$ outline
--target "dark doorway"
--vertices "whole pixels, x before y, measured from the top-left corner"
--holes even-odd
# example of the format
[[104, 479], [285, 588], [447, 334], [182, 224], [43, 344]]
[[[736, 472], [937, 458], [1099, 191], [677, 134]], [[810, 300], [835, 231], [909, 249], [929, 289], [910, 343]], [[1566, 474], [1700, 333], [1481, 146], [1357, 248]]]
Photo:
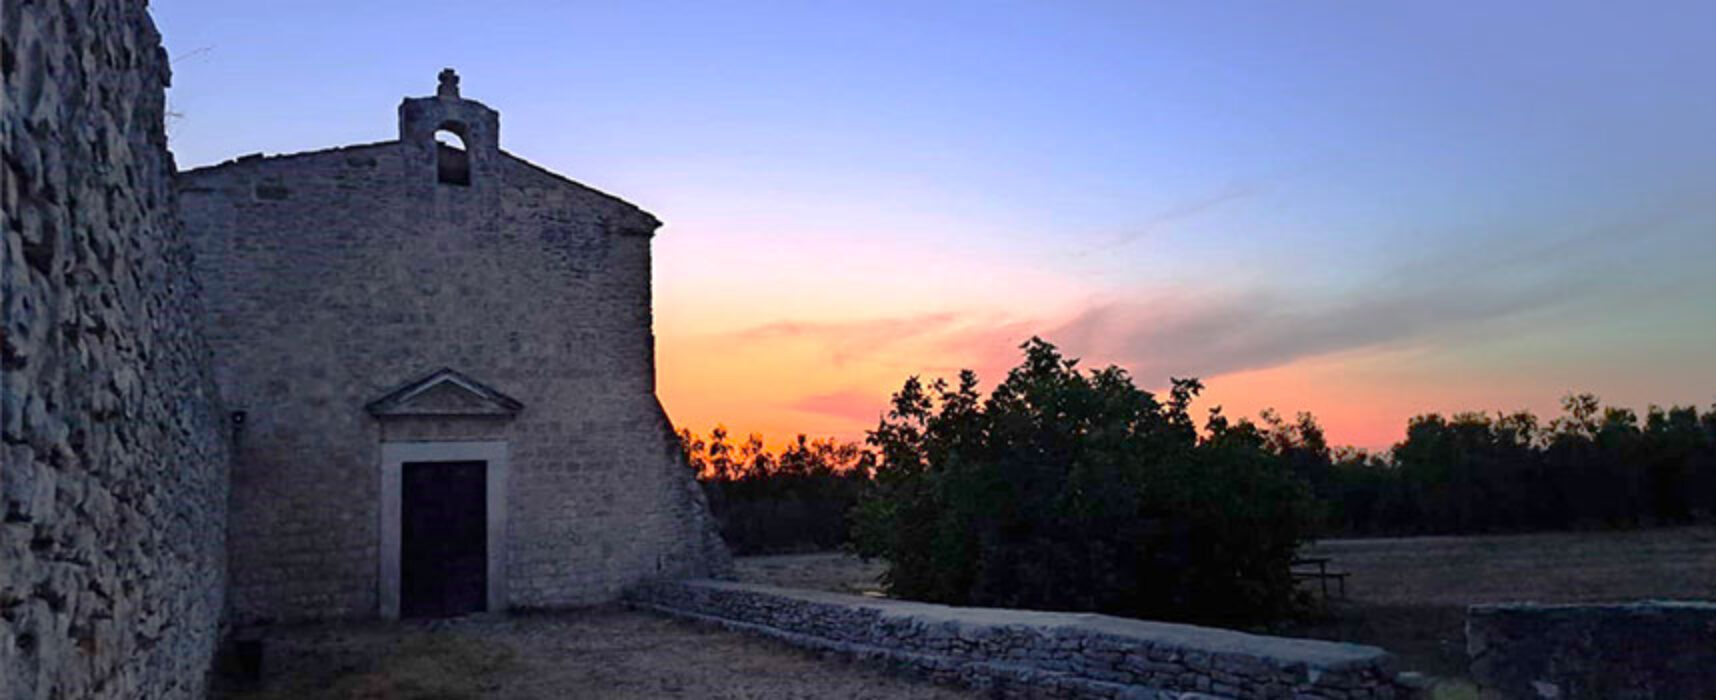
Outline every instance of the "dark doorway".
[[409, 462], [402, 464], [402, 506], [400, 612], [402, 617], [447, 617], [485, 610], [487, 593], [486, 498], [486, 461], [462, 461], [458, 462]]

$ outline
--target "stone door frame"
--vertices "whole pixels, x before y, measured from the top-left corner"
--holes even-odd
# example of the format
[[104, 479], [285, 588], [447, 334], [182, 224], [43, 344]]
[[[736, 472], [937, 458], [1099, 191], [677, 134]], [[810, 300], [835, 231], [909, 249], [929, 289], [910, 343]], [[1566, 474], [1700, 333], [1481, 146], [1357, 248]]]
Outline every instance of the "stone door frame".
[[381, 499], [379, 531], [380, 565], [378, 592], [381, 617], [394, 621], [400, 618], [402, 522], [402, 468], [406, 462], [485, 461], [487, 576], [486, 600], [488, 612], [499, 612], [506, 609], [505, 551], [507, 527], [507, 485], [509, 477], [509, 443], [505, 441], [424, 441], [420, 442], [382, 442], [380, 459]]

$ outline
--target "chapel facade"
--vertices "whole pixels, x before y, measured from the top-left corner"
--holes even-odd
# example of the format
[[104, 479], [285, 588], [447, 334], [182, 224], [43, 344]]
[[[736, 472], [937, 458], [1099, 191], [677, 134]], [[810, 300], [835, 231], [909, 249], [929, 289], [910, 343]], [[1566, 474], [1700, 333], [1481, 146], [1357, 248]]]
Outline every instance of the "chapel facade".
[[234, 625], [309, 619], [424, 617], [605, 602], [644, 578], [711, 575], [731, 565], [654, 390], [650, 241], [661, 222], [632, 204], [571, 181], [500, 149], [498, 112], [460, 95], [457, 75], [447, 69], [434, 96], [404, 99], [398, 110], [398, 139], [291, 155], [250, 156], [177, 174], [173, 185], [200, 284], [215, 385], [230, 421], [232, 451], [227, 541], [229, 614]]

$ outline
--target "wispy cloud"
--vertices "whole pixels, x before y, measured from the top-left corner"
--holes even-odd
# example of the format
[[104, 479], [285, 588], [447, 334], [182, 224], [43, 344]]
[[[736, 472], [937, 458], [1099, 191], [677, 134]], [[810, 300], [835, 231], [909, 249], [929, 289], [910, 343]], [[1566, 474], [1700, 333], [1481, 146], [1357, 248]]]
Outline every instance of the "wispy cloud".
[[887, 403], [887, 397], [876, 393], [857, 390], [843, 390], [834, 392], [814, 394], [796, 399], [789, 404], [789, 408], [799, 411], [834, 417], [860, 424], [874, 424], [879, 418]]
[[[789, 337], [821, 344], [835, 367], [861, 360], [949, 375], [963, 366], [979, 370], [988, 381], [1016, 362], [1018, 342], [1037, 334], [1062, 346], [1069, 354], [1122, 364], [1147, 384], [1174, 376], [1210, 376], [1279, 366], [1304, 358], [1359, 349], [1456, 342], [1464, 334], [1507, 333], [1533, 318], [1581, 311], [1647, 297], [1655, 285], [1671, 284], [1672, 280], [1613, 273], [1626, 263], [1627, 253], [1675, 217], [1653, 214], [1594, 226], [1565, 236], [1496, 244], [1480, 252], [1461, 251], [1427, 259], [1408, 260], [1334, 293], [1292, 287], [1290, 283], [1255, 289], [1226, 289], [1216, 281], [1206, 288], [1178, 288], [1096, 299], [1057, 317], [1020, 318], [991, 313], [944, 312], [845, 322], [778, 322], [733, 333], [739, 342], [769, 342]], [[829, 413], [828, 395], [803, 407]]]
[[806, 340], [824, 345], [833, 364], [841, 366], [857, 356], [870, 354], [898, 344], [943, 333], [960, 322], [960, 315], [947, 312], [940, 312], [897, 317], [832, 322], [816, 321], [780, 321], [742, 329], [731, 334], [734, 340], [740, 342], [762, 342], [786, 339]]
[[1488, 335], [1516, 333], [1538, 323], [1572, 324], [1624, 312], [1627, 307], [1648, 303], [1683, 284], [1690, 269], [1662, 265], [1660, 252], [1651, 250], [1686, 213], [1682, 208], [1671, 207], [1591, 225], [1568, 235], [1489, 243], [1477, 249], [1463, 248], [1429, 259], [1407, 260], [1337, 294], [1319, 294], [1287, 285], [1242, 291], [1184, 290], [1092, 303], [1048, 333], [1071, 350], [1123, 364], [1148, 382], [1172, 375], [1210, 377], [1230, 372], [1271, 368], [1304, 358], [1345, 351], [1413, 345], [1448, 345]]
[[769, 323], [723, 334], [731, 342], [749, 344], [794, 341], [814, 344], [824, 352], [830, 365], [838, 367], [859, 361], [897, 365], [902, 363], [932, 371], [956, 372], [963, 367], [988, 367], [1011, 359], [1014, 347], [1024, 339], [1041, 332], [1052, 323], [1041, 319], [1021, 319], [997, 313], [968, 311], [935, 313], [844, 321], [786, 321]]
[[1174, 224], [1197, 217], [1263, 193], [1265, 189], [1261, 184], [1250, 182], [1234, 182], [1221, 189], [1201, 197], [1184, 201], [1150, 215], [1126, 232], [1076, 252], [1073, 257], [1083, 257], [1095, 253], [1106, 252], [1166, 231]]

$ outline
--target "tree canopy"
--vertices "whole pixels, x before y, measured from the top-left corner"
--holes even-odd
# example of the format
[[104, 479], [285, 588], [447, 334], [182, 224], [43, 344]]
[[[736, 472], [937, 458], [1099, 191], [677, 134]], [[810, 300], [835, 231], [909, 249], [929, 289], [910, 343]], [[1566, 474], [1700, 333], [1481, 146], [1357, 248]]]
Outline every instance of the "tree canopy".
[[957, 382], [908, 380], [892, 400], [891, 408], [868, 440], [881, 454], [874, 487], [855, 510], [854, 538], [858, 552], [887, 560], [883, 583], [896, 596], [944, 603], [1046, 609], [1097, 610], [1149, 618], [1230, 621], [1276, 616], [1292, 608], [1294, 589], [1288, 565], [1312, 527], [1314, 511], [1309, 491], [1271, 444], [1285, 439], [1244, 420], [1231, 424], [1215, 413], [1202, 439], [1187, 409], [1202, 386], [1196, 379], [1174, 380], [1165, 402], [1135, 386], [1125, 370], [1113, 366], [1085, 373], [1049, 343], [1035, 338], [1023, 345], [1024, 361], [984, 398], [972, 371], [961, 372]]

